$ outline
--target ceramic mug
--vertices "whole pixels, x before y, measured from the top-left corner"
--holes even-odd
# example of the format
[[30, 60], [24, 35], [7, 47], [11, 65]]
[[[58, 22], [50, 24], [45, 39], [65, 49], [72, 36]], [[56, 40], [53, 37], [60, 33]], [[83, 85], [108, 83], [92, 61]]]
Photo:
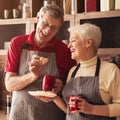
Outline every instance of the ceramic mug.
[[12, 18], [11, 15], [11, 10], [5, 9], [4, 12], [4, 19], [7, 19]]
[[13, 18], [19, 18], [20, 16], [20, 10], [16, 9], [13, 9]]
[[44, 75], [42, 81], [42, 90], [47, 91], [52, 91], [53, 87], [54, 89], [55, 77], [51, 75]]
[[69, 106], [69, 111], [71, 112], [79, 109], [78, 106], [78, 102], [79, 102], [76, 98], [75, 100], [75, 96], [69, 96], [68, 99], [69, 102], [74, 102], [74, 105], [73, 106]]

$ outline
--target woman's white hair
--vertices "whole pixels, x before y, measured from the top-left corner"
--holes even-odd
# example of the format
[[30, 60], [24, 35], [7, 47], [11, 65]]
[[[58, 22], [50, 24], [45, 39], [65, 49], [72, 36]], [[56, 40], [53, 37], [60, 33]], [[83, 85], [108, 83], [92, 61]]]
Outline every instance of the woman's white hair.
[[71, 33], [77, 33], [81, 39], [82, 40], [84, 41], [91, 40], [93, 41], [94, 49], [97, 54], [97, 52], [101, 42], [102, 37], [102, 33], [100, 28], [94, 24], [88, 23], [84, 23], [84, 24], [73, 26], [75, 27], [71, 27], [67, 30]]

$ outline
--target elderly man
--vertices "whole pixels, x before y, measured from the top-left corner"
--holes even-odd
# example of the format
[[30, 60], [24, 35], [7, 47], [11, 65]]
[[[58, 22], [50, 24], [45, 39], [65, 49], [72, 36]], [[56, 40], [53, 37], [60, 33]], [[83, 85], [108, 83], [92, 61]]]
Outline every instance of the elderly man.
[[[56, 38], [55, 39], [55, 35], [59, 29], [63, 21], [63, 17], [64, 17], [63, 11], [59, 6], [55, 5], [46, 5], [41, 8], [37, 15], [37, 23], [36, 30], [32, 32], [32, 33], [28, 35], [18, 36], [12, 39], [8, 53], [7, 60], [5, 68], [6, 75], [5, 76], [5, 81], [6, 89], [11, 92], [13, 92], [12, 97], [12, 105], [10, 115], [10, 119], [8, 120], [64, 120], [65, 116], [64, 112], [58, 109], [58, 108], [53, 102], [45, 103], [28, 94], [28, 91], [32, 91], [41, 90], [42, 79], [43, 75], [48, 74], [49, 74], [55, 77], [56, 79], [54, 87], [55, 94], [59, 94], [61, 90], [63, 84], [65, 83], [66, 77], [70, 68], [74, 65], [75, 65], [75, 61], [71, 60], [70, 50], [67, 47], [64, 43]], [[47, 64], [42, 64], [42, 63], [39, 59], [41, 56], [47, 58], [48, 60]]]

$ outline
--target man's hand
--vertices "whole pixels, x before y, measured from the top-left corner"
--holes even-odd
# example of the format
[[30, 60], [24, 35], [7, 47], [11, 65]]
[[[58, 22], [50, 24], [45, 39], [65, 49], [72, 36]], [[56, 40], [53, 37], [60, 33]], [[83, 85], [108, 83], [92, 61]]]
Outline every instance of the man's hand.
[[57, 94], [57, 93], [61, 92], [61, 91], [63, 87], [63, 83], [60, 79], [56, 79], [55, 82], [54, 87], [52, 91]]
[[35, 96], [35, 98], [44, 102], [49, 102], [53, 101], [56, 97], [51, 97], [39, 96]]
[[29, 69], [30, 73], [34, 76], [33, 77], [37, 79], [39, 76], [43, 68], [43, 65], [41, 60], [39, 60], [40, 58], [41, 57], [37, 55], [33, 55], [31, 61], [29, 63]]
[[[53, 92], [57, 94], [60, 92], [61, 92], [62, 88], [63, 88], [63, 84], [61, 80], [59, 79], [55, 79], [55, 82], [54, 87], [52, 91]], [[40, 96], [36, 96], [34, 97], [44, 102], [50, 102], [54, 100], [56, 100], [54, 99], [58, 96], [55, 97], [52, 97]]]

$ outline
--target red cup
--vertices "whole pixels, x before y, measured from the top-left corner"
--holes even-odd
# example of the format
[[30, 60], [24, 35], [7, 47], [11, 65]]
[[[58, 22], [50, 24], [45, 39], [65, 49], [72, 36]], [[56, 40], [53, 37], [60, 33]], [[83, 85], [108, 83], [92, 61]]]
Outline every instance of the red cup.
[[55, 77], [50, 75], [49, 75], [45, 75], [43, 76], [42, 85], [42, 90], [47, 91], [52, 91], [53, 87], [54, 89]]
[[75, 103], [74, 106], [69, 106], [70, 113], [71, 112], [79, 109], [78, 106], [78, 100], [74, 98], [76, 96], [69, 96], [68, 100], [69, 100], [70, 103], [71, 101]]

